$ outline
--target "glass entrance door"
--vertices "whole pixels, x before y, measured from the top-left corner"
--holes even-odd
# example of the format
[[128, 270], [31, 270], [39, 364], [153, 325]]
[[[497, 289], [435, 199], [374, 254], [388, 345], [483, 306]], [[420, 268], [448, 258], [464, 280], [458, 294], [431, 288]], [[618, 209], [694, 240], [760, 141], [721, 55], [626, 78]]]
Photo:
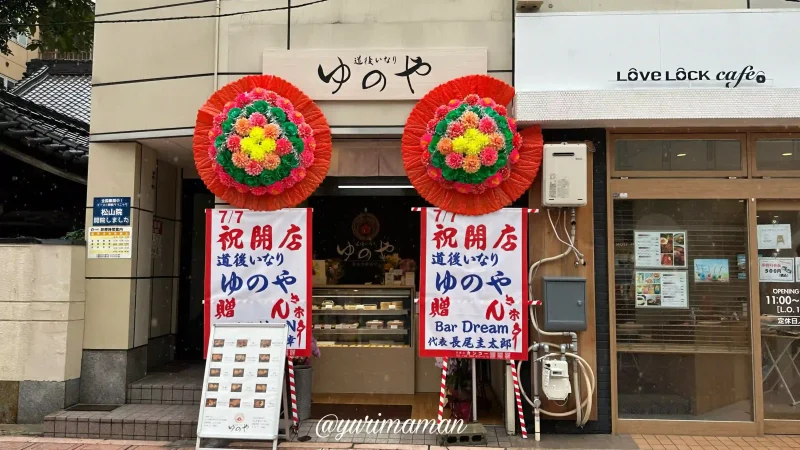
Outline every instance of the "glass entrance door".
[[800, 433], [800, 272], [800, 201], [759, 201], [756, 216], [757, 255], [756, 266], [757, 282], [760, 308], [763, 404], [765, 424], [765, 432], [770, 433], [771, 429], [787, 433], [787, 421], [799, 421], [794, 424]]

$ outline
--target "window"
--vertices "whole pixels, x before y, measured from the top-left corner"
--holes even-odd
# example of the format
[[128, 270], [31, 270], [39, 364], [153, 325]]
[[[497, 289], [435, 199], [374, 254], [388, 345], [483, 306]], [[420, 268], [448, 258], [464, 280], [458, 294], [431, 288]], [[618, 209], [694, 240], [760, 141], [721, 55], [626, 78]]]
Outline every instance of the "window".
[[[800, 171], [800, 135], [792, 134], [783, 136], [775, 134], [776, 135], [757, 135], [754, 140], [755, 162], [756, 175], [770, 175], [776, 172], [783, 172]], [[796, 172], [793, 176], [797, 176]]]
[[692, 176], [702, 177], [741, 176], [746, 174], [744, 159], [745, 150], [744, 139], [741, 135], [694, 135], [678, 138], [655, 135], [621, 135], [613, 141], [614, 154], [613, 159], [613, 171], [615, 176], [642, 177], [669, 177]]
[[6, 77], [2, 75], [0, 75], [0, 90], [10, 90], [14, 88], [15, 87], [17, 83], [16, 81]]
[[746, 255], [748, 238], [746, 204], [739, 200], [620, 200], [613, 203], [615, 293], [618, 403], [619, 417], [623, 419], [650, 419], [752, 421], [752, 381], [749, 320], [748, 315], [749, 290]]
[[27, 47], [29, 43], [29, 39], [28, 36], [22, 33], [19, 33], [11, 40], [18, 44], [24, 48], [28, 48]]

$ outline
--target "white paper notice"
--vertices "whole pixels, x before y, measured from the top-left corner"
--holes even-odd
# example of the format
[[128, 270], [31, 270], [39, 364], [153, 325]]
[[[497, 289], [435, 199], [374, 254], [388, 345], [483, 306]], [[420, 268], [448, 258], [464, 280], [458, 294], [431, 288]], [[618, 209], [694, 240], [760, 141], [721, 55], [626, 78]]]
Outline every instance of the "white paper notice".
[[665, 272], [644, 272], [636, 271], [636, 308], [688, 308], [688, 293], [687, 272], [683, 271]]
[[286, 347], [288, 329], [285, 324], [221, 324], [212, 326], [208, 357], [206, 365], [197, 435], [204, 438], [270, 440], [278, 438]]
[[766, 225], [757, 225], [757, 231], [758, 249], [792, 249], [791, 224], [768, 224]]
[[687, 267], [687, 233], [684, 231], [634, 231], [635, 263], [636, 267], [647, 268], [683, 268]]
[[759, 282], [782, 282], [791, 283], [795, 282], [795, 258], [763, 258], [763, 257], [759, 259]]

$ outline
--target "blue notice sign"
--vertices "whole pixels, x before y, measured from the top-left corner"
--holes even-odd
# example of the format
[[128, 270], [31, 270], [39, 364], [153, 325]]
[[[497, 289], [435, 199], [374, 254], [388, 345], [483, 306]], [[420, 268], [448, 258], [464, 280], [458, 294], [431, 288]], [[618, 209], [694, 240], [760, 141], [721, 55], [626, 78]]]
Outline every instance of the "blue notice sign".
[[131, 197], [95, 197], [93, 201], [93, 209], [92, 226], [131, 226], [130, 212], [131, 204]]

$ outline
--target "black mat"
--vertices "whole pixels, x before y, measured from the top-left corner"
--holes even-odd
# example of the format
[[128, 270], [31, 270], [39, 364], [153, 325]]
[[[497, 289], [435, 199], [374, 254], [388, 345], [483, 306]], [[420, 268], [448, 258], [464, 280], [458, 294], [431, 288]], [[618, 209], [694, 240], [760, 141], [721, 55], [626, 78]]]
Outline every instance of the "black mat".
[[334, 415], [341, 420], [364, 420], [368, 415], [370, 419], [404, 420], [411, 419], [412, 411], [412, 405], [378, 405], [356, 404], [340, 404], [312, 403], [311, 414], [311, 419], [321, 419], [328, 415], [327, 419], [334, 419], [330, 415]]
[[68, 411], [81, 411], [94, 412], [92, 411], [101, 412], [109, 412], [114, 410], [120, 407], [120, 405], [105, 405], [83, 404], [79, 404], [65, 409]]

